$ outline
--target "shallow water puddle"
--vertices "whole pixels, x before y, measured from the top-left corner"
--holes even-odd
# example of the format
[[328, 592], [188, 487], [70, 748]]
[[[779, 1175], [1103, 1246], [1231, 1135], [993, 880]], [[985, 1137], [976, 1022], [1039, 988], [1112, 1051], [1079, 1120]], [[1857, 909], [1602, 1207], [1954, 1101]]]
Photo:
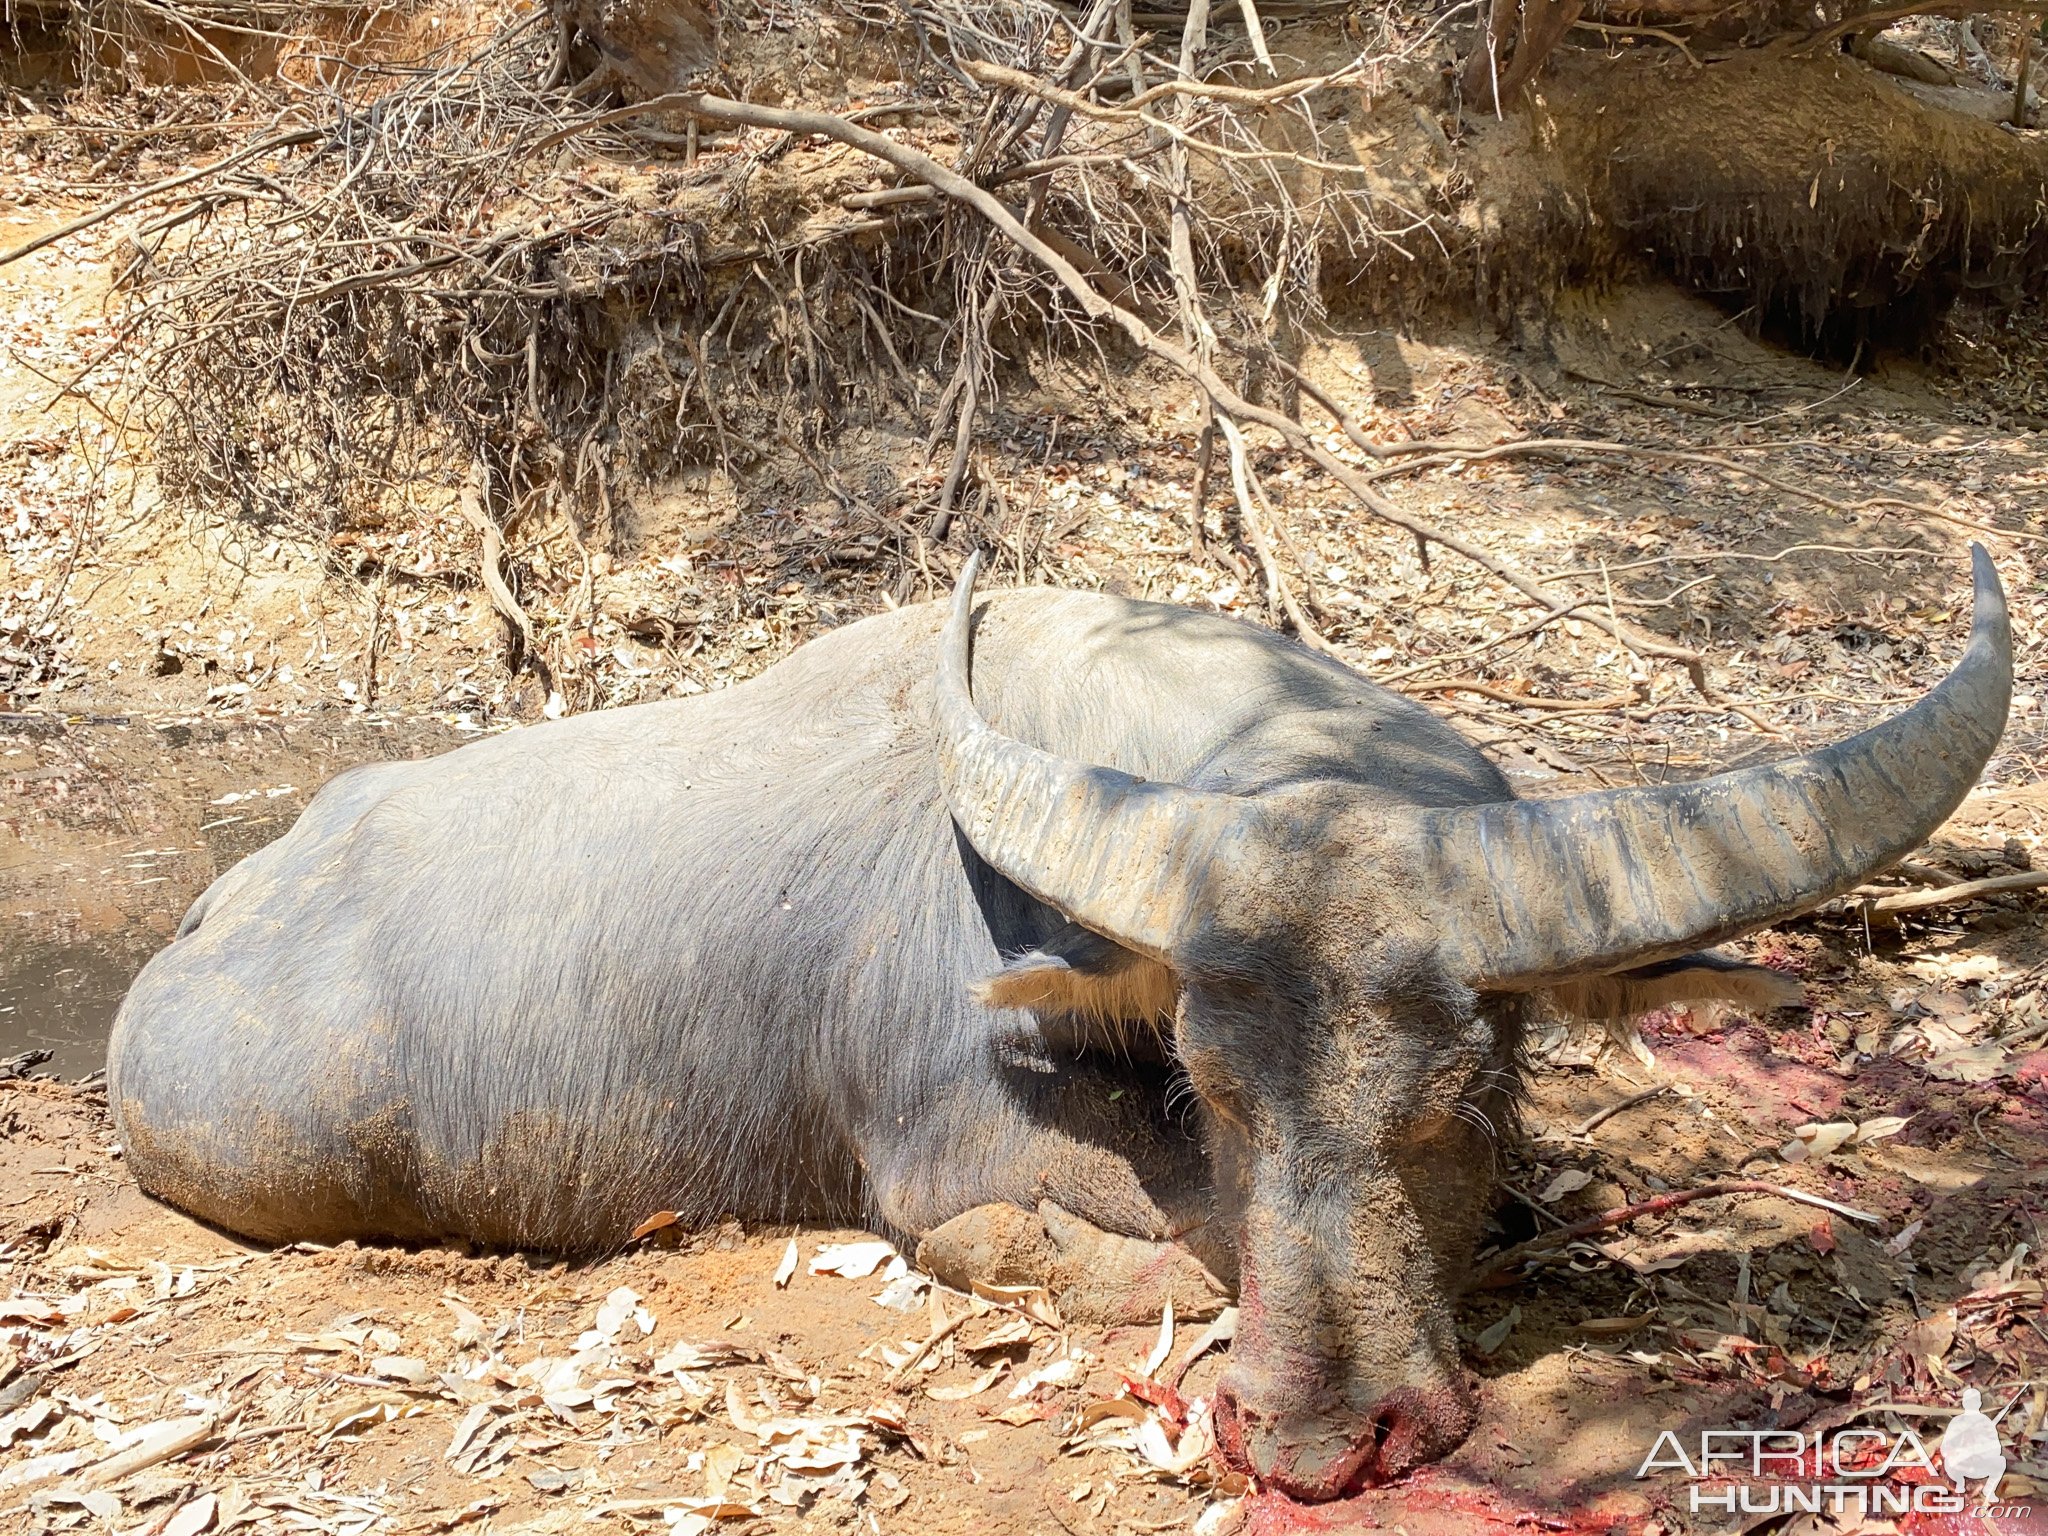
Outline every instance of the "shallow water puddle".
[[77, 1078], [104, 1066], [106, 1039], [122, 995], [141, 966], [170, 938], [187, 906], [220, 873], [287, 830], [321, 783], [343, 768], [369, 760], [427, 755], [460, 744], [464, 737], [432, 720], [388, 721], [349, 715], [312, 715], [284, 720], [151, 722], [140, 717], [80, 723], [53, 717], [0, 716], [0, 1060], [31, 1049], [53, 1053], [44, 1071]]

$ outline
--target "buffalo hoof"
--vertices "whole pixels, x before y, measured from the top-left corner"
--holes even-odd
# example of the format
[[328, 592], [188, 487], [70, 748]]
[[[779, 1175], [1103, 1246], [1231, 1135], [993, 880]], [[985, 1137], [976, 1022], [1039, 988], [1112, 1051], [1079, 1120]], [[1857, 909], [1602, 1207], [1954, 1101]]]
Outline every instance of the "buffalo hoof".
[[1136, 1325], [1157, 1320], [1169, 1299], [1178, 1317], [1200, 1320], [1213, 1317], [1231, 1300], [1227, 1287], [1183, 1243], [1154, 1241], [1107, 1232], [1047, 1200], [1033, 1213], [1007, 1203], [975, 1207], [924, 1234], [916, 1254], [918, 1265], [945, 1284], [967, 1291], [974, 1284], [1042, 1287], [1052, 1293], [1064, 1319], [1094, 1326]]

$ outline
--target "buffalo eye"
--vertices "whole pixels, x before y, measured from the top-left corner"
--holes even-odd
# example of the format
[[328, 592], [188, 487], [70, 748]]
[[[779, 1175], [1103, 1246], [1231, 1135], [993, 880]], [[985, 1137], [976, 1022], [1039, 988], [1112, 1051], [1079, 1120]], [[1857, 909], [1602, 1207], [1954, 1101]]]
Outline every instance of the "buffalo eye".
[[1249, 1132], [1251, 1119], [1247, 1099], [1241, 1079], [1230, 1068], [1223, 1052], [1213, 1047], [1182, 1052], [1182, 1065], [1194, 1090], [1212, 1111], [1241, 1131]]

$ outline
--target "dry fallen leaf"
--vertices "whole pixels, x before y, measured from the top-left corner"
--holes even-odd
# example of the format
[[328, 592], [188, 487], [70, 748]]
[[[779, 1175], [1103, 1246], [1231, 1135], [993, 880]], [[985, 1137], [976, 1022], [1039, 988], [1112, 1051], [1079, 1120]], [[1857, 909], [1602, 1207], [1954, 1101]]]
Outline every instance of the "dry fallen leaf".
[[579, 1348], [590, 1348], [592, 1334], [605, 1341], [614, 1340], [628, 1322], [632, 1322], [643, 1336], [652, 1333], [656, 1322], [651, 1313], [641, 1305], [639, 1295], [628, 1287], [620, 1286], [611, 1291], [597, 1310], [592, 1329], [578, 1339]]
[[179, 1507], [157, 1532], [157, 1536], [198, 1536], [212, 1525], [216, 1516], [217, 1502], [213, 1493], [205, 1493]]
[[1134, 1424], [1142, 1422], [1152, 1413], [1151, 1406], [1131, 1396], [1121, 1396], [1116, 1398], [1100, 1400], [1084, 1405], [1076, 1420], [1076, 1430], [1085, 1431], [1106, 1420], [1117, 1419]]
[[907, 1418], [907, 1413], [903, 1405], [893, 1401], [885, 1401], [874, 1404], [860, 1414], [860, 1421], [868, 1427], [891, 1437], [915, 1441], [911, 1435]]
[[914, 1310], [931, 1283], [928, 1277], [911, 1269], [906, 1261], [899, 1255], [891, 1261], [881, 1274], [885, 1283], [882, 1290], [873, 1298], [878, 1305], [892, 1310], [908, 1312]]
[[659, 1230], [676, 1225], [679, 1220], [679, 1213], [672, 1210], [662, 1210], [654, 1213], [635, 1226], [629, 1234], [629, 1240], [637, 1240]]
[[16, 1439], [30, 1437], [38, 1433], [46, 1423], [61, 1412], [59, 1406], [49, 1398], [45, 1397], [31, 1402], [0, 1418], [0, 1450], [7, 1449]]
[[974, 1280], [971, 1284], [972, 1294], [979, 1299], [1014, 1308], [1040, 1323], [1055, 1329], [1063, 1327], [1063, 1323], [1048, 1291], [1041, 1286], [997, 1286]]
[[495, 1411], [493, 1405], [480, 1403], [472, 1407], [458, 1426], [444, 1455], [444, 1459], [456, 1460], [471, 1443]]
[[743, 1519], [759, 1518], [762, 1512], [756, 1506], [721, 1497], [719, 1498], [685, 1499], [672, 1502], [664, 1509], [664, 1520], [676, 1515], [693, 1515], [712, 1520]]
[[71, 1472], [86, 1460], [87, 1453], [83, 1451], [66, 1451], [29, 1457], [5, 1467], [0, 1467], [0, 1490], [27, 1485]]
[[1023, 1398], [1044, 1387], [1059, 1387], [1068, 1385], [1079, 1379], [1091, 1357], [1081, 1354], [1057, 1357], [1021, 1378], [1008, 1394], [1011, 1399]]
[[1240, 1309], [1234, 1306], [1224, 1307], [1182, 1355], [1177, 1367], [1178, 1373], [1184, 1375], [1199, 1358], [1216, 1345], [1233, 1341], [1236, 1335]]
[[1521, 1315], [1519, 1305], [1511, 1307], [1508, 1313], [1480, 1333], [1474, 1341], [1474, 1350], [1482, 1356], [1490, 1356], [1502, 1346], [1520, 1320]]
[[1780, 1155], [1785, 1161], [1795, 1163], [1827, 1156], [1854, 1138], [1859, 1130], [1855, 1122], [1838, 1121], [1826, 1123], [1812, 1122], [1795, 1128], [1792, 1139], [1780, 1147]]
[[740, 1447], [729, 1442], [722, 1442], [707, 1451], [704, 1469], [707, 1489], [713, 1498], [723, 1500], [732, 1481], [752, 1460]]
[[762, 1421], [747, 1405], [744, 1394], [737, 1380], [729, 1378], [725, 1385], [725, 1400], [729, 1419], [737, 1430], [747, 1433], [755, 1433]]
[[702, 1344], [680, 1339], [653, 1361], [652, 1371], [657, 1376], [686, 1371], [712, 1369], [731, 1364], [757, 1361], [760, 1357], [759, 1351], [725, 1342]]
[[1156, 1468], [1174, 1470], [1175, 1450], [1162, 1422], [1155, 1414], [1149, 1414], [1137, 1427], [1135, 1435], [1135, 1447], [1143, 1459]]
[[865, 1279], [896, 1253], [893, 1245], [885, 1241], [875, 1241], [829, 1246], [822, 1249], [809, 1263], [809, 1271], [814, 1274], [834, 1274], [851, 1279]]
[[1585, 1188], [1594, 1181], [1591, 1173], [1577, 1169], [1564, 1169], [1555, 1176], [1537, 1197], [1544, 1204], [1552, 1203], [1563, 1196]]
[[458, 1347], [469, 1347], [483, 1343], [488, 1335], [488, 1331], [479, 1316], [454, 1298], [444, 1295], [440, 1302], [455, 1315], [456, 1323], [453, 1338]]
[[420, 1411], [425, 1406], [417, 1400], [395, 1392], [380, 1392], [353, 1396], [330, 1404], [317, 1404], [308, 1411], [305, 1422], [308, 1430], [324, 1440], [352, 1430], [357, 1431]]
[[962, 1401], [975, 1396], [989, 1389], [1009, 1368], [1008, 1361], [1000, 1361], [966, 1383], [939, 1387], [926, 1388], [926, 1395], [933, 1400], [951, 1402]]
[[1601, 1336], [1615, 1336], [1633, 1332], [1651, 1321], [1654, 1314], [1596, 1317], [1583, 1320], [1576, 1325], [1578, 1331]]
[[969, 1354], [1008, 1349], [1029, 1342], [1032, 1336], [1032, 1323], [1024, 1316], [1012, 1315], [1007, 1317], [987, 1334], [976, 1340], [962, 1342], [959, 1347]]
[[371, 1368], [373, 1374], [389, 1379], [402, 1381], [415, 1385], [424, 1385], [433, 1379], [433, 1373], [423, 1361], [410, 1357], [380, 1356], [372, 1361]]
[[1159, 1333], [1155, 1343], [1141, 1368], [1141, 1375], [1151, 1378], [1171, 1354], [1174, 1341], [1174, 1318], [1172, 1302], [1170, 1296], [1165, 1303]]
[[1971, 1084], [1984, 1082], [2000, 1076], [2007, 1068], [2009, 1053], [1995, 1042], [1986, 1041], [1945, 1052], [1928, 1060], [1923, 1067], [1929, 1075], [1942, 1080]]
[[774, 1273], [773, 1282], [777, 1289], [785, 1288], [793, 1276], [799, 1261], [799, 1248], [795, 1238], [790, 1238], [781, 1259]]
[[1958, 1322], [1955, 1308], [1943, 1308], [1918, 1321], [1905, 1335], [1901, 1342], [1902, 1351], [1925, 1371], [1931, 1371], [1931, 1365], [1944, 1359], [1954, 1343]]
[[429, 1517], [431, 1530], [448, 1531], [481, 1521], [504, 1505], [506, 1500], [499, 1496], [486, 1496], [456, 1510], [444, 1511]]
[[870, 1500], [885, 1512], [893, 1511], [909, 1499], [910, 1491], [900, 1478], [886, 1470], [878, 1470], [875, 1481], [882, 1489], [881, 1493], [870, 1492]]
[[862, 1438], [859, 1430], [851, 1427], [832, 1432], [819, 1422], [792, 1421], [792, 1427], [778, 1439], [772, 1441], [784, 1465], [792, 1469], [814, 1471], [856, 1465], [863, 1457]]

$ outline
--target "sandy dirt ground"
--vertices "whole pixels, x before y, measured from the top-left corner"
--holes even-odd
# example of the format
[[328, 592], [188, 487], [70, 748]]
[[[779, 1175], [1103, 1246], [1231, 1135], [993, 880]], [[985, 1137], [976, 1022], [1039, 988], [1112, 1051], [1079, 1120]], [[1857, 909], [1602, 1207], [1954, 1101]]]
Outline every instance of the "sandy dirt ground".
[[[1061, 1327], [1043, 1298], [937, 1296], [911, 1281], [811, 1272], [822, 1251], [866, 1241], [860, 1233], [799, 1232], [789, 1285], [774, 1283], [792, 1233], [655, 1234], [605, 1263], [372, 1249], [250, 1251], [151, 1204], [126, 1181], [98, 1093], [42, 1079], [0, 1088], [0, 1527], [187, 1535], [210, 1530], [791, 1530], [1076, 1532], [1880, 1529], [1854, 1513], [1726, 1516], [1669, 1466], [1636, 1476], [1665, 1430], [1918, 1431], [1930, 1446], [1968, 1384], [2002, 1409], [2009, 1503], [1992, 1515], [1906, 1515], [1900, 1530], [2048, 1530], [2048, 1353], [2039, 1251], [2048, 1137], [2048, 962], [2027, 892], [1935, 907], [1892, 928], [1851, 902], [1749, 946], [1806, 982], [1809, 1008], [1765, 1018], [1658, 1015], [1631, 1041], [1553, 1028], [1541, 1042], [1524, 1140], [1505, 1148], [1495, 1248], [1616, 1208], [1730, 1179], [1789, 1186], [1841, 1209], [1750, 1193], [1698, 1201], [1582, 1238], [1510, 1283], [1474, 1291], [1462, 1317], [1485, 1417], [1451, 1460], [1345, 1505], [1309, 1511], [1217, 1479], [1201, 1415], [1221, 1348], [1174, 1375], [1204, 1325], [1149, 1329], [1109, 1336]], [[432, 750], [539, 708], [489, 669], [499, 642], [485, 625], [422, 627], [388, 655], [384, 699], [350, 698], [350, 649], [285, 677], [241, 633], [299, 622], [245, 584], [220, 597], [157, 531], [157, 595], [134, 598], [137, 563], [64, 615], [81, 681], [0, 724], [12, 962], [38, 944], [45, 971], [16, 981], [14, 1006], [45, 1010], [85, 955], [103, 1021], [122, 985], [206, 879], [283, 827], [325, 773], [362, 758]], [[1874, 510], [1847, 515], [1698, 469], [1623, 465], [1438, 476], [1423, 492], [1502, 546], [1613, 567], [1616, 589], [1653, 601], [1703, 568], [1723, 572], [1700, 608], [1730, 712], [1657, 675], [1623, 708], [1607, 702], [1633, 662], [1567, 630], [1487, 657], [1478, 676], [1500, 695], [1431, 693], [1533, 793], [1686, 774], [1846, 733], [1938, 676], [1961, 636], [1957, 581], [1971, 528]], [[2026, 434], [1936, 416], [1910, 370], [1869, 414], [1828, 418], [1795, 472], [1837, 498], [1908, 490], [1973, 523], [2038, 519], [2039, 464]], [[1187, 458], [1170, 436], [1140, 450], [1109, 436], [1071, 452], [1043, 485], [1055, 577], [1247, 611], [1227, 572], [1178, 559], [1169, 538]], [[1335, 516], [1304, 485], [1296, 512], [1361, 666], [1399, 671], [1506, 625], [1498, 599]], [[1995, 540], [2022, 623], [2021, 705], [1985, 788], [1920, 858], [1937, 883], [2025, 873], [2037, 857], [2048, 800], [2035, 784], [2040, 598], [2027, 539]], [[659, 540], [619, 584], [659, 585], [658, 560], [732, 558], [734, 590], [769, 594], [783, 619], [707, 624], [692, 656], [644, 651], [639, 691], [709, 686], [752, 672], [873, 590], [820, 581], [775, 598], [775, 566], [736, 520]], [[1359, 344], [1358, 396], [1409, 368], [1383, 415], [1417, 434], [1532, 409], [1513, 356], [1450, 340]], [[1570, 398], [1586, 419], [1671, 441], [1693, 424], [1583, 390]], [[1799, 544], [1907, 552], [1740, 562]], [[1656, 299], [1637, 329], [1701, 321], [1683, 301]], [[1528, 696], [1585, 700], [1586, 712], [1516, 706]], [[1660, 1085], [1665, 1090], [1582, 1132], [1591, 1116]], [[1774, 356], [1734, 338], [1742, 368]]]

